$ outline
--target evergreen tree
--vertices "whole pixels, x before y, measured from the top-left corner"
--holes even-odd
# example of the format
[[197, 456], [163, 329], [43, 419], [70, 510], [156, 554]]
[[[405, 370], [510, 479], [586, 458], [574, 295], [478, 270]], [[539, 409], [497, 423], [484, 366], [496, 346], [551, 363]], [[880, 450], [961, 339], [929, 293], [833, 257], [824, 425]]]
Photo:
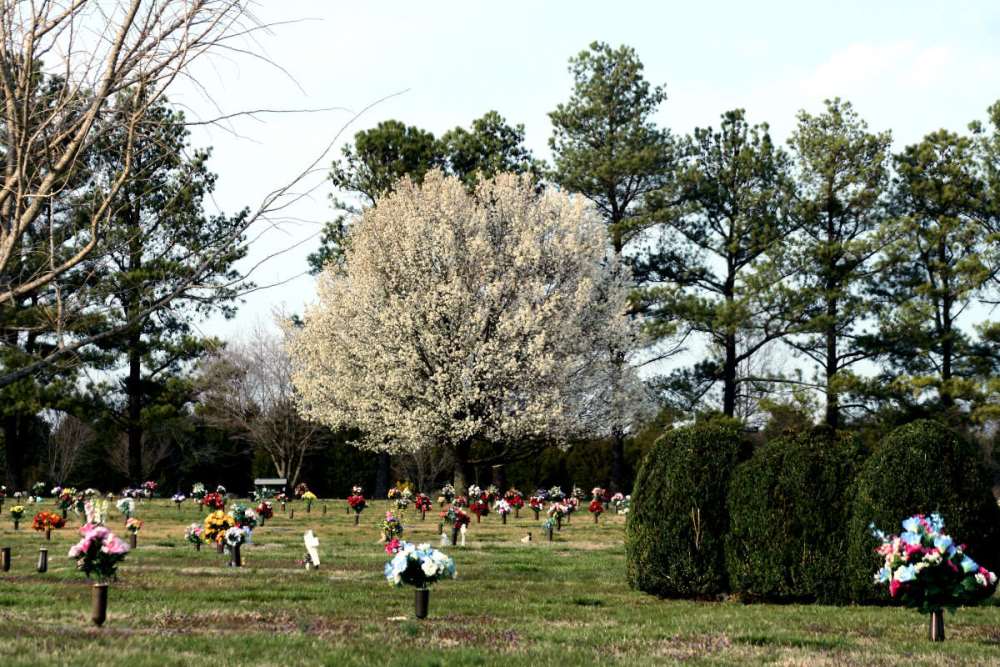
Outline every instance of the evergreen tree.
[[840, 395], [850, 368], [871, 356], [870, 338], [866, 338], [859, 323], [870, 314], [871, 302], [862, 287], [864, 282], [872, 277], [875, 269], [874, 259], [881, 246], [878, 230], [885, 216], [891, 161], [891, 135], [887, 132], [872, 134], [848, 101], [827, 100], [824, 114], [814, 115], [800, 111], [797, 127], [789, 140], [795, 163], [796, 192], [790, 209], [799, 230], [794, 249], [797, 284], [806, 296], [804, 336], [787, 339], [789, 344], [818, 365], [819, 373], [818, 388], [826, 396], [825, 423], [836, 429], [841, 423]]
[[[555, 131], [549, 142], [554, 154], [554, 167], [548, 177], [568, 191], [581, 194], [593, 202], [603, 217], [616, 258], [620, 260], [629, 242], [640, 238], [645, 223], [641, 211], [645, 196], [655, 191], [663, 192], [669, 183], [675, 163], [675, 144], [669, 131], [656, 126], [653, 117], [667, 97], [663, 86], [651, 86], [643, 75], [643, 66], [633, 48], [622, 45], [617, 50], [602, 42], [595, 42], [569, 61], [574, 84], [570, 99], [549, 113]], [[617, 491], [624, 490], [626, 478], [624, 447], [629, 420], [623, 415], [611, 434], [611, 488]], [[623, 349], [609, 349], [613, 364], [622, 369], [628, 362]], [[612, 388], [612, 397], [619, 392]]]
[[795, 294], [786, 284], [790, 272], [783, 248], [794, 229], [786, 204], [790, 180], [788, 155], [771, 141], [767, 125], [748, 125], [742, 109], [724, 113], [720, 129], [697, 128], [690, 139], [683, 166], [678, 169], [676, 182], [665, 194], [657, 193], [650, 197], [651, 216], [662, 225], [658, 246], [639, 262], [639, 272], [645, 281], [658, 285], [642, 292], [650, 317], [669, 322], [679, 321], [686, 331], [705, 335], [719, 359], [695, 368], [700, 378], [723, 384], [723, 414], [734, 417], [741, 386], [762, 380], [742, 371], [764, 347], [793, 331], [799, 318]]
[[970, 137], [939, 129], [895, 156], [895, 215], [885, 223], [884, 234], [890, 241], [882, 261], [882, 272], [872, 289], [879, 302], [879, 351], [886, 366], [877, 383], [888, 389], [890, 396], [903, 401], [930, 393], [946, 411], [953, 408], [957, 399], [974, 397], [976, 380], [995, 372], [995, 362], [989, 349], [975, 340], [961, 326], [961, 317], [984, 296], [1000, 270], [1000, 252], [992, 232], [997, 219], [980, 144]]
[[[153, 425], [179, 416], [191, 398], [190, 382], [182, 376], [191, 363], [219, 343], [197, 334], [194, 324], [212, 313], [233, 316], [240, 291], [249, 286], [234, 265], [247, 254], [243, 232], [246, 210], [233, 217], [207, 214], [204, 208], [214, 189], [217, 177], [207, 169], [208, 150], [191, 150], [183, 116], [165, 103], [156, 103], [146, 114], [150, 129], [133, 149], [133, 177], [123, 186], [114, 201], [113, 222], [92, 270], [101, 276], [96, 298], [103, 304], [107, 325], [123, 332], [101, 342], [103, 348], [120, 359], [125, 369], [116, 395], [102, 401], [127, 437], [127, 471], [130, 481], [137, 485], [150, 470], [150, 461], [143, 461], [144, 441]], [[123, 156], [121, 149], [123, 123], [91, 157], [91, 168], [97, 175], [115, 173]], [[114, 119], [126, 117], [135, 101], [125, 95], [117, 100]]]

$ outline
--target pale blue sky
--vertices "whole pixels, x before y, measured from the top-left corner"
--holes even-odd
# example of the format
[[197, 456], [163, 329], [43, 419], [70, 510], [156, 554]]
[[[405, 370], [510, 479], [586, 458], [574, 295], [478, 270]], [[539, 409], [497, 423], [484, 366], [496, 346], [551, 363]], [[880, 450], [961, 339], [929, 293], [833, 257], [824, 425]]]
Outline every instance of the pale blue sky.
[[[658, 120], [680, 134], [698, 125], [715, 124], [720, 112], [737, 106], [746, 108], [751, 121], [769, 121], [776, 139], [784, 141], [799, 109], [819, 110], [824, 98], [838, 96], [851, 100], [873, 129], [892, 129], [899, 147], [938, 127], [960, 130], [1000, 96], [1000, 3], [990, 2], [612, 2], [332, 2], [316, 0], [263, 1], [260, 16], [265, 21], [305, 19], [260, 37], [258, 49], [287, 70], [298, 84], [265, 63], [239, 55], [200, 64], [195, 72], [218, 106], [226, 112], [255, 108], [347, 107], [356, 110], [391, 93], [408, 90], [367, 112], [346, 135], [391, 117], [440, 133], [495, 108], [511, 122], [525, 124], [528, 143], [539, 157], [548, 158], [549, 111], [570, 94], [567, 58], [594, 40], [633, 45], [645, 65], [648, 80], [666, 85], [669, 97]], [[220, 175], [217, 202], [226, 211], [258, 203], [262, 196], [311, 163], [349, 116], [342, 112], [236, 120], [237, 137], [218, 128], [196, 132], [196, 143], [216, 147], [212, 167]], [[319, 189], [288, 211], [298, 220], [267, 231], [253, 249], [253, 262], [297, 243], [301, 244], [262, 265], [253, 276], [262, 284], [288, 280], [305, 271], [305, 256], [318, 245], [311, 237], [330, 215], [322, 172], [307, 182]], [[281, 305], [296, 312], [313, 297], [313, 280], [305, 275], [277, 288], [253, 293], [235, 321], [203, 323], [203, 332], [225, 336], [237, 335]], [[212, 117], [211, 104], [188, 89], [173, 94], [197, 116]]]

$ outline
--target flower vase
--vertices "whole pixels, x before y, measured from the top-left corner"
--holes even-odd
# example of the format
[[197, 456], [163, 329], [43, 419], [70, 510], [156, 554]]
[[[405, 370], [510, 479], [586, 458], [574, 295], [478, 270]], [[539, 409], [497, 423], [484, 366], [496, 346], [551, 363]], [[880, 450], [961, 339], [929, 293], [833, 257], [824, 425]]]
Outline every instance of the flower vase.
[[94, 624], [99, 627], [103, 625], [107, 616], [108, 594], [108, 583], [95, 583], [92, 588], [92, 608], [91, 619]]
[[452, 532], [452, 538], [451, 542], [453, 546], [458, 546], [458, 539], [460, 530], [458, 526], [454, 526]]
[[231, 552], [230, 567], [235, 567], [237, 568], [242, 567], [241, 550], [240, 545], [238, 544], [231, 547]]
[[481, 515], [478, 513], [476, 514], [477, 518], [477, 524], [481, 523]]
[[561, 531], [562, 521], [562, 517], [557, 515], [556, 520], [556, 529], [557, 531]]
[[307, 513], [311, 513], [311, 507], [312, 503], [311, 502], [307, 502]]
[[534, 508], [532, 510], [534, 514], [534, 519], [536, 522], [539, 518], [539, 510]]
[[62, 508], [61, 512], [62, 518], [65, 521], [67, 517], [67, 510], [66, 508]]
[[595, 525], [599, 523], [599, 519], [600, 513], [596, 512], [593, 515]]
[[17, 531], [19, 530], [19, 520], [15, 520], [13, 521], [14, 525], [14, 530]]
[[517, 507], [514, 508], [515, 514], [515, 518], [519, 518], [519, 508]]
[[551, 526], [548, 526], [546, 529], [547, 537], [549, 542], [552, 542], [554, 538], [553, 535], [553, 530]]
[[282, 512], [286, 512], [286, 503], [282, 501], [281, 506]]
[[355, 513], [354, 518], [354, 524], [355, 526], [359, 525], [360, 513]]
[[421, 521], [425, 521], [426, 517], [426, 510], [421, 509]]
[[129, 537], [129, 544], [130, 550], [135, 550], [137, 547], [137, 532], [131, 531]]
[[417, 588], [415, 591], [415, 615], [417, 619], [423, 619], [427, 617], [429, 604], [429, 588]]
[[200, 552], [201, 548], [201, 543], [200, 541], [195, 543], [195, 549]]
[[9, 571], [11, 566], [11, 549], [8, 545], [8, 547], [3, 547], [0, 551], [0, 566], [4, 572]]
[[507, 524], [507, 514], [505, 513], [501, 513], [501, 516], [502, 524], [505, 525]]
[[931, 612], [929, 622], [929, 637], [931, 642], [942, 642], [945, 640], [944, 621], [944, 611], [939, 609]]
[[294, 519], [294, 509], [292, 509], [289, 514], [289, 519], [292, 520]]
[[40, 548], [37, 566], [37, 570], [39, 573], [43, 573], [47, 572], [48, 558], [48, 549], [44, 548]]
[[217, 553], [221, 554], [224, 553], [225, 547], [224, 543], [220, 540], [216, 542], [217, 546]]

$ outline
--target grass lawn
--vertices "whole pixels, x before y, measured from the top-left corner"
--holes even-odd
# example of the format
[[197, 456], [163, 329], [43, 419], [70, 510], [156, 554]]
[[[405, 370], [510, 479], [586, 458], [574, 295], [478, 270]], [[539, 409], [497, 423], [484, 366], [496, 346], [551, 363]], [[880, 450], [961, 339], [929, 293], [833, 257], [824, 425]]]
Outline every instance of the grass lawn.
[[[913, 611], [891, 608], [753, 605], [659, 600], [630, 590], [624, 576], [623, 517], [606, 515], [596, 527], [588, 514], [578, 515], [548, 544], [529, 510], [503, 527], [495, 514], [471, 525], [466, 548], [446, 548], [456, 560], [459, 578], [433, 588], [428, 620], [413, 620], [413, 589], [390, 587], [381, 575], [385, 557], [375, 525], [386, 503], [374, 503], [355, 527], [343, 501], [318, 501], [310, 514], [296, 501], [294, 519], [280, 512], [254, 535], [254, 544], [243, 547], [244, 569], [226, 568], [227, 558], [208, 546], [198, 552], [182, 538], [186, 525], [203, 517], [189, 501], [179, 511], [167, 499], [141, 503], [137, 513], [145, 522], [137, 551], [128, 556], [110, 593], [109, 619], [101, 629], [89, 625], [90, 588], [66, 554], [78, 535], [72, 512], [68, 527], [54, 532], [50, 543], [30, 529], [31, 515], [26, 513], [20, 531], [14, 532], [4, 505], [1, 544], [13, 548], [12, 570], [0, 575], [0, 665], [254, 665], [509, 665], [642, 664], [917, 665], [1000, 664], [1000, 603], [946, 615], [947, 642], [935, 645], [926, 640], [926, 618]], [[437, 512], [423, 521], [411, 510], [405, 520], [407, 540], [436, 542]], [[304, 554], [302, 532], [311, 528], [319, 534], [322, 568], [308, 572], [297, 564]], [[34, 572], [40, 546], [50, 548], [49, 573]], [[530, 530], [535, 538], [529, 545], [519, 541]], [[112, 528], [120, 527], [119, 515], [112, 509]]]

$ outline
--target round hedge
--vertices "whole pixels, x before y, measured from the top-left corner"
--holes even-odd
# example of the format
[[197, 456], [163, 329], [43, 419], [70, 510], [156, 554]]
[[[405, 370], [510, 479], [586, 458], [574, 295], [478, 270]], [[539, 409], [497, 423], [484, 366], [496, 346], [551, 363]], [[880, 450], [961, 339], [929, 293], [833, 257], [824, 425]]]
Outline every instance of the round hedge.
[[968, 544], [968, 553], [982, 565], [995, 571], [1000, 562], [1000, 510], [991, 490], [991, 479], [977, 446], [936, 421], [919, 420], [898, 428], [888, 436], [861, 468], [855, 484], [849, 537], [848, 572], [850, 589], [854, 600], [860, 602], [876, 602], [888, 599], [887, 593], [872, 582], [873, 574], [882, 563], [872, 551], [878, 543], [867, 528], [872, 522], [887, 533], [899, 533], [901, 521], [913, 514], [939, 512], [945, 520], [945, 531], [959, 542]]
[[731, 587], [747, 601], [764, 600], [788, 602], [794, 601], [832, 603], [844, 602], [847, 598], [843, 573], [843, 549], [847, 536], [847, 492], [853, 480], [859, 448], [849, 435], [836, 436], [825, 428], [772, 441], [757, 449], [750, 460], [738, 466], [731, 481], [729, 496], [730, 531], [726, 552]]
[[644, 460], [637, 475], [626, 527], [627, 576], [630, 586], [662, 597], [704, 597], [717, 595], [728, 590], [725, 567], [724, 544], [729, 522], [726, 500], [730, 476], [738, 460], [742, 439], [739, 424], [730, 420], [715, 420], [670, 431], [659, 438]]

